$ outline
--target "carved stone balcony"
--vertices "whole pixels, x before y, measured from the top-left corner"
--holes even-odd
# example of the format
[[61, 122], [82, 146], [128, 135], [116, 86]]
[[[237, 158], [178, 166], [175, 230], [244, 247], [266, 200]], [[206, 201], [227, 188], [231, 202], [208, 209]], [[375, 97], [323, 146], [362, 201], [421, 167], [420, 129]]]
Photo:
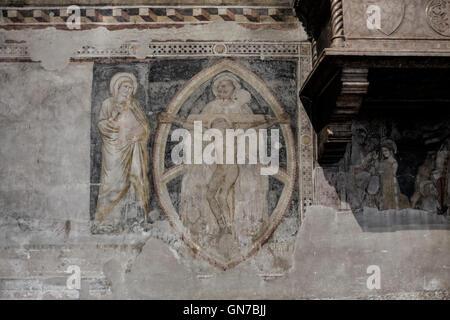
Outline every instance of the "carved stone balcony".
[[324, 164], [336, 163], [341, 158], [352, 135], [351, 128], [353, 120], [360, 114], [407, 117], [411, 115], [445, 117], [449, 117], [450, 93], [450, 0], [301, 0], [296, 2], [296, 11], [307, 31], [313, 46], [313, 69], [302, 89], [300, 95], [318, 135], [319, 151], [319, 161]]

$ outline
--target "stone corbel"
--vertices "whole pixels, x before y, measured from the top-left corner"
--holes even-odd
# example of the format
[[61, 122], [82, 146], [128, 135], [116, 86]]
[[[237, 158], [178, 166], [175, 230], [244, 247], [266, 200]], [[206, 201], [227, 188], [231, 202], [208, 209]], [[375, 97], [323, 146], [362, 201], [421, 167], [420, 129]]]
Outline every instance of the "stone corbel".
[[345, 152], [347, 144], [352, 140], [352, 121], [358, 114], [364, 98], [368, 91], [369, 86], [368, 77], [368, 69], [362, 68], [343, 68], [340, 79], [341, 85], [341, 91], [337, 98], [335, 107], [332, 112], [329, 122], [322, 130], [319, 134], [319, 161], [322, 163], [334, 163], [340, 160]]

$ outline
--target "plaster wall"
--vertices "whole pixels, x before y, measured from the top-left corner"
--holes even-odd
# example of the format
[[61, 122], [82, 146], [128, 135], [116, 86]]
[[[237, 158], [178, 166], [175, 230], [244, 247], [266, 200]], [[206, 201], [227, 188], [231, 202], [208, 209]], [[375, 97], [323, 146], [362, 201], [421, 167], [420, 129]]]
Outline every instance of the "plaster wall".
[[[307, 38], [301, 26], [259, 27], [252, 28], [231, 22], [212, 22], [206, 25], [186, 25], [145, 30], [130, 29], [113, 31], [103, 27], [79, 31], [58, 30], [54, 28], [38, 29], [4, 30], [0, 31], [0, 44], [26, 44], [28, 52], [22, 59], [4, 59], [0, 64], [0, 181], [0, 299], [109, 299], [113, 298], [162, 299], [300, 299], [323, 298], [447, 298], [450, 285], [450, 241], [447, 218], [416, 210], [380, 212], [376, 209], [355, 210], [342, 204], [335, 181], [316, 164], [311, 162], [313, 136], [302, 106], [297, 99], [299, 90], [309, 71], [310, 61]], [[263, 91], [241, 74], [241, 83], [252, 95], [254, 104], [264, 105], [264, 91], [272, 90], [291, 117], [297, 153], [295, 163], [299, 171], [295, 193], [288, 211], [267, 241], [239, 263], [223, 270], [187, 245], [153, 197], [148, 225], [133, 232], [93, 233], [92, 186], [99, 181], [92, 181], [93, 165], [100, 166], [93, 158], [100, 155], [100, 149], [93, 147], [93, 137], [96, 133], [96, 119], [101, 102], [109, 96], [108, 88], [110, 76], [116, 72], [132, 72], [138, 76], [139, 88], [136, 95], [153, 127], [157, 127], [157, 116], [186, 82], [198, 73], [225, 59], [231, 60], [255, 74], [268, 88]], [[297, 44], [299, 53], [288, 56], [219, 56], [211, 54], [195, 57], [186, 53], [169, 57], [154, 56], [147, 45], [152, 42], [186, 43], [186, 39], [193, 42], [238, 43], [248, 46], [257, 43]], [[84, 46], [115, 53], [122, 44], [135, 46], [131, 56], [73, 57], [75, 52]], [[74, 265], [81, 269], [81, 289], [67, 288], [67, 268]], [[377, 265], [381, 272], [381, 289], [369, 290], [367, 267]], [[173, 69], [172, 76], [157, 78], [148, 75], [159, 66]], [[308, 198], [308, 188], [312, 189], [315, 181], [315, 200]], [[160, 100], [155, 100], [151, 90], [158, 90]], [[210, 92], [203, 100], [212, 99]]]

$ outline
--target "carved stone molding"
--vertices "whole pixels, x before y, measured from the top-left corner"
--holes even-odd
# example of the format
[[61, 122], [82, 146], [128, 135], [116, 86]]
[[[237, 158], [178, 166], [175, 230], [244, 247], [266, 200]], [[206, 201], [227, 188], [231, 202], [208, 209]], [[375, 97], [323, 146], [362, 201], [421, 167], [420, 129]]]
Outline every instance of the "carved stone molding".
[[353, 120], [359, 112], [363, 102], [364, 95], [367, 94], [369, 86], [368, 77], [368, 69], [347, 68], [343, 68], [340, 80], [342, 88], [337, 98], [335, 108], [333, 108], [329, 122], [322, 130], [319, 135], [319, 156], [322, 163], [334, 163], [340, 160], [345, 151], [347, 144], [352, 140], [352, 132], [351, 128]]
[[426, 10], [427, 20], [431, 28], [438, 33], [444, 36], [450, 37], [450, 0], [430, 0], [427, 5]]

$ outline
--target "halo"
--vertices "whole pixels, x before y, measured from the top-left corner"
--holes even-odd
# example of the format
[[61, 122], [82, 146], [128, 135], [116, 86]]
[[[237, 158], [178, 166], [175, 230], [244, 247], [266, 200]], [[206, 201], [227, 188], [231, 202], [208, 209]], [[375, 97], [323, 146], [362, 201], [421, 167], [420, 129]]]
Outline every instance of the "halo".
[[364, 131], [367, 135], [368, 133], [368, 129], [362, 124], [354, 124], [354, 130], [356, 131], [360, 131], [358, 130]]
[[213, 83], [212, 90], [215, 96], [217, 97], [217, 86], [220, 80], [228, 80], [232, 82], [235, 88], [234, 95], [241, 89], [241, 85], [240, 81], [235, 75], [230, 72], [225, 72], [220, 74], [213, 79]]
[[397, 154], [397, 150], [398, 151], [396, 143], [393, 140], [389, 139], [384, 139], [381, 144], [381, 148], [384, 147], [385, 147], [389, 149], [394, 153], [392, 154]]
[[110, 92], [112, 96], [116, 96], [118, 90], [121, 84], [125, 81], [131, 81], [133, 84], [133, 95], [135, 95], [138, 87], [138, 85], [136, 77], [131, 73], [122, 72], [120, 73], [116, 73], [112, 78], [110, 82]]
[[433, 182], [429, 180], [425, 180], [425, 181], [420, 182], [419, 188], [420, 190], [420, 192], [423, 196], [425, 192], [425, 188], [426, 186], [432, 184], [430, 185], [434, 186]]

